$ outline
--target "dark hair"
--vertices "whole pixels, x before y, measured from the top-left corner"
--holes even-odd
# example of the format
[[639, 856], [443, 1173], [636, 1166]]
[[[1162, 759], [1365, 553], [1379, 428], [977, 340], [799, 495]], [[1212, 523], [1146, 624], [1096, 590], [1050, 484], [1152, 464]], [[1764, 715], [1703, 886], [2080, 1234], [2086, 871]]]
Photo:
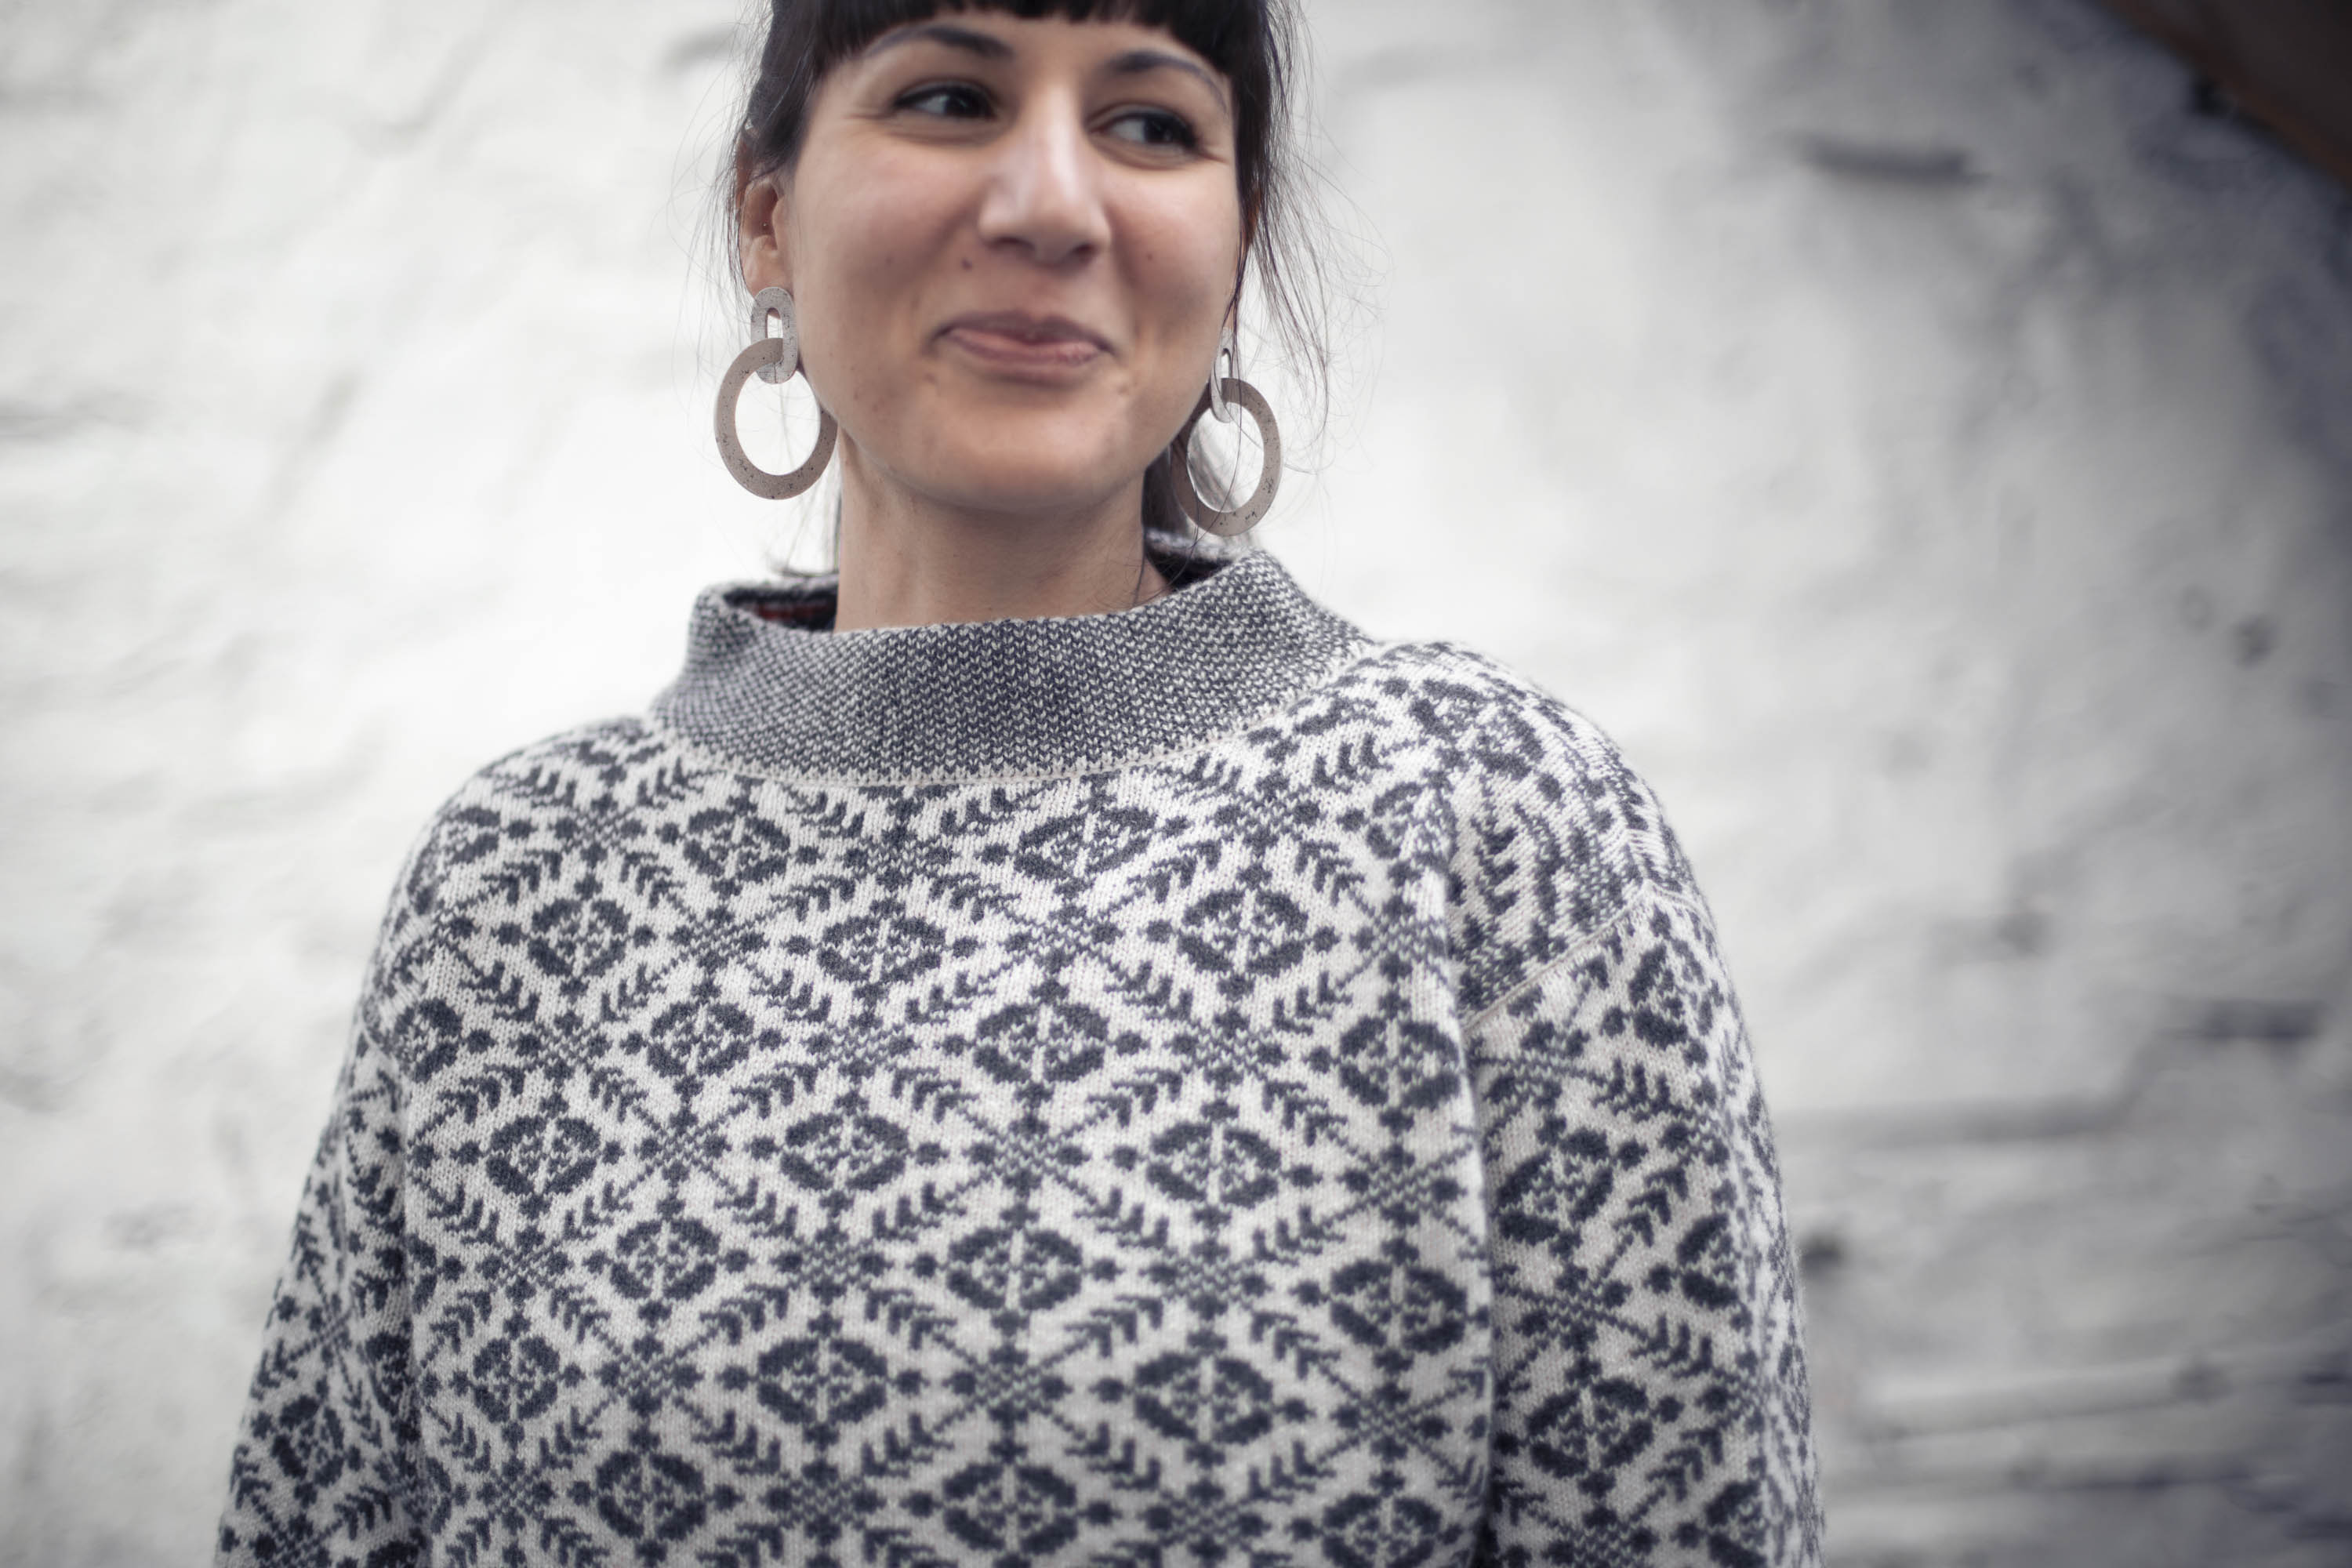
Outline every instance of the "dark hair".
[[[771, 16], [723, 182], [727, 220], [721, 233], [740, 279], [740, 253], [735, 245], [741, 191], [750, 179], [789, 166], [799, 154], [811, 100], [827, 73], [887, 31], [950, 10], [994, 10], [1023, 18], [1122, 21], [1162, 28], [1223, 73], [1232, 84], [1235, 113], [1235, 172], [1244, 225], [1244, 262], [1268, 314], [1267, 327], [1318, 403], [1327, 402], [1329, 363], [1323, 263], [1309, 231], [1314, 205], [1293, 138], [1290, 96], [1301, 53], [1295, 0], [772, 0]], [[1185, 535], [1162, 455], [1146, 476], [1144, 521], [1154, 533]]]

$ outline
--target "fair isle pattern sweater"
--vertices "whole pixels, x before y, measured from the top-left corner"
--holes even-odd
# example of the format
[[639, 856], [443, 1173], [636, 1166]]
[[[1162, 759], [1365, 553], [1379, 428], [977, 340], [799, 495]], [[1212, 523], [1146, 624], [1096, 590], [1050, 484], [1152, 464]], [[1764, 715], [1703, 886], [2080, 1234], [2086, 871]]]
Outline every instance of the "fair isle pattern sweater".
[[1271, 556], [1252, 554], [1150, 605], [1103, 616], [831, 634], [812, 590], [715, 590], [698, 605], [686, 670], [648, 715], [587, 728], [511, 755], [463, 787], [423, 837], [391, 904], [253, 1383], [219, 1540], [223, 1563], [320, 1565], [1276, 1565], [1813, 1563], [1820, 1549], [1803, 1358], [1769, 1121], [1706, 908], [1651, 794], [1591, 723], [1491, 663], [1447, 647], [1378, 644], [1307, 601]]

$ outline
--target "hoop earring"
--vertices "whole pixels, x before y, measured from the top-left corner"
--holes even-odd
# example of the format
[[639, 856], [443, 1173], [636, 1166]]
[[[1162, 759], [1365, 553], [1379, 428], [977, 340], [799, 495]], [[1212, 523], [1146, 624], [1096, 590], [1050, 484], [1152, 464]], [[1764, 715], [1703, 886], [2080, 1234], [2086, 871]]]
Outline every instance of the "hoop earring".
[[[1211, 390], [1204, 390], [1187, 423], [1171, 446], [1171, 477], [1181, 508], [1195, 524], [1210, 533], [1232, 539], [1248, 531], [1267, 513], [1278, 491], [1281, 473], [1281, 446], [1279, 430], [1269, 405], [1255, 386], [1235, 377], [1213, 379]], [[1190, 470], [1190, 442], [1201, 415], [1213, 411], [1213, 391], [1218, 400], [1246, 411], [1256, 425], [1264, 450], [1261, 472], [1255, 489], [1241, 506], [1228, 512], [1210, 506], [1200, 497]]]
[[[760, 290], [753, 302], [750, 319], [754, 339], [733, 361], [720, 380], [715, 414], [715, 433], [720, 455], [732, 476], [747, 489], [765, 499], [781, 500], [797, 496], [814, 485], [830, 461], [838, 434], [834, 416], [820, 405], [820, 426], [814, 452], [801, 467], [785, 475], [772, 474], [757, 467], [743, 449], [737, 428], [738, 405], [744, 384], [755, 374], [769, 383], [782, 384], [801, 369], [794, 307], [790, 294], [780, 287]], [[781, 335], [769, 336], [769, 321], [772, 315], [781, 326]]]

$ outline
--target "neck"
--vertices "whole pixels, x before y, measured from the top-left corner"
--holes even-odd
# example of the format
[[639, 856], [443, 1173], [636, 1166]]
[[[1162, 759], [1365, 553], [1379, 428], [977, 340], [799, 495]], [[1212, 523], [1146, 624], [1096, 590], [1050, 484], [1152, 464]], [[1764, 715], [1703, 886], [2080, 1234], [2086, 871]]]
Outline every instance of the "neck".
[[1145, 555], [1141, 522], [1141, 477], [1092, 506], [1045, 513], [972, 510], [919, 495], [877, 471], [845, 437], [842, 442], [843, 508], [838, 550], [839, 584], [835, 630], [1094, 615], [1129, 607], [1165, 594], [1168, 584]]

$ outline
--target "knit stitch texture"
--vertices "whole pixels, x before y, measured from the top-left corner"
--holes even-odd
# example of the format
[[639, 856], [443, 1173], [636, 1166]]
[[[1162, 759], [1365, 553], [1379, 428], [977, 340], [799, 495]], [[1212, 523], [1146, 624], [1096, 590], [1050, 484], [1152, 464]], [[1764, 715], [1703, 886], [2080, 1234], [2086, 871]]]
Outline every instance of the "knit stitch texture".
[[1769, 1127], [1708, 913], [1652, 795], [1593, 725], [1505, 670], [1451, 647], [1378, 644], [1314, 605], [1261, 552], [1144, 607], [1101, 616], [837, 634], [812, 628], [823, 589], [716, 589], [698, 605], [685, 672], [649, 713], [561, 735], [485, 769], [436, 815], [403, 874], [382, 930], [327, 1132], [306, 1186], [234, 1462], [219, 1561], [237, 1564], [1001, 1564], [1813, 1563], [1820, 1550], [1803, 1358]]

